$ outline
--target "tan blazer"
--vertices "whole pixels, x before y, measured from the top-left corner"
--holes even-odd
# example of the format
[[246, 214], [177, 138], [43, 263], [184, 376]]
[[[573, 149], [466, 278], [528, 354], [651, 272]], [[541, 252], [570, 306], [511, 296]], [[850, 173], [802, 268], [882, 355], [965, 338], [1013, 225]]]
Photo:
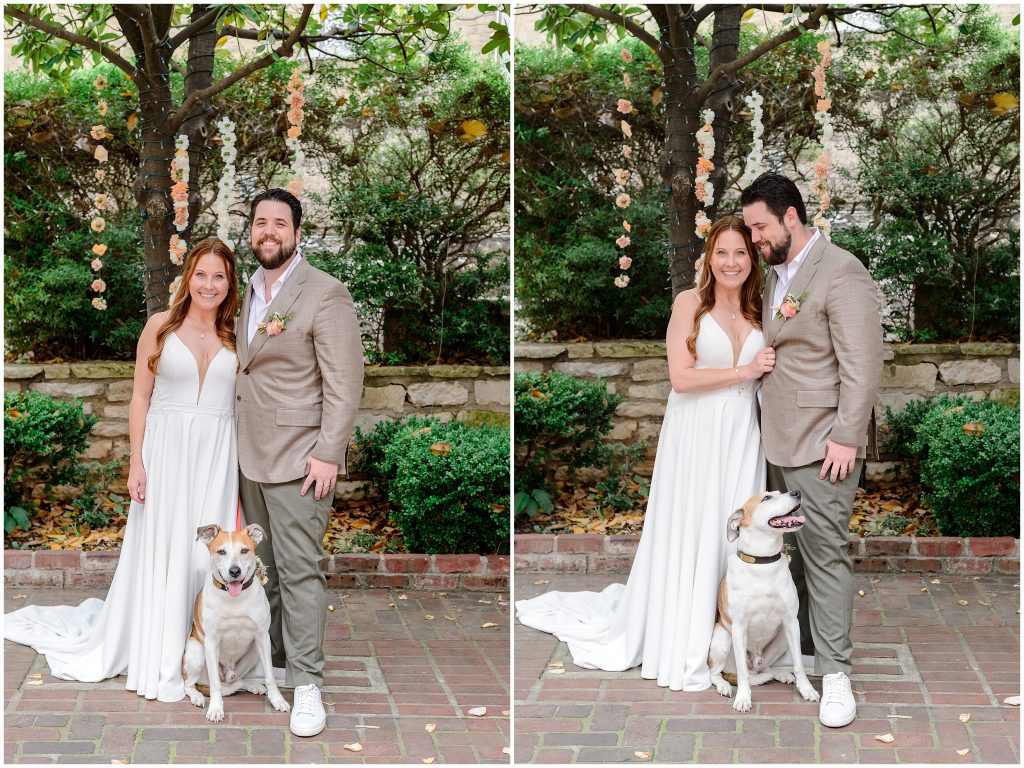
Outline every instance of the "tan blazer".
[[771, 268], [764, 293], [762, 316], [765, 344], [776, 349], [776, 367], [762, 379], [762, 436], [766, 458], [775, 466], [799, 467], [825, 459], [827, 438], [846, 446], [857, 446], [857, 457], [865, 457], [867, 430], [882, 373], [882, 339], [879, 293], [867, 270], [854, 256], [821, 236], [805, 257], [786, 294], [808, 293], [795, 317], [775, 319], [776, 310], [772, 306], [778, 274]]
[[251, 283], [246, 290], [238, 326], [236, 343], [240, 369], [236, 385], [236, 406], [239, 465], [244, 476], [253, 481], [271, 483], [288, 482], [305, 476], [307, 456], [339, 465], [339, 473], [347, 472], [346, 452], [361, 398], [363, 378], [363, 361], [359, 327], [351, 295], [341, 282], [301, 260], [267, 310], [267, 314], [294, 312], [282, 333], [272, 337], [257, 332], [248, 344], [248, 320], [253, 291]]

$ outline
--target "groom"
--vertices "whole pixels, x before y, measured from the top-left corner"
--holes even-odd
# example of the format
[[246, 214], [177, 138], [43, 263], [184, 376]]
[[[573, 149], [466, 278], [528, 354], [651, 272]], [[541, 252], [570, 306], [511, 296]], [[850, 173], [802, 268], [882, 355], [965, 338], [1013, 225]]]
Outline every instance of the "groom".
[[776, 348], [776, 367], [762, 378], [762, 433], [770, 490], [801, 490], [806, 524], [795, 536], [791, 568], [800, 598], [801, 644], [813, 641], [815, 671], [824, 675], [819, 717], [823, 726], [844, 727], [856, 718], [856, 705], [851, 689], [853, 570], [847, 543], [852, 506], [865, 454], [868, 424], [881, 379], [882, 337], [878, 292], [867, 270], [852, 254], [832, 244], [819, 231], [807, 227], [806, 207], [794, 182], [771, 171], [758, 177], [740, 196], [743, 218], [764, 261], [771, 267], [763, 296], [762, 321], [766, 345]]
[[286, 663], [286, 685], [295, 686], [290, 728], [297, 736], [314, 736], [324, 729], [326, 718], [319, 687], [323, 684], [325, 659], [323, 649], [327, 607], [321, 543], [327, 527], [338, 473], [346, 471], [346, 451], [362, 393], [363, 367], [359, 327], [350, 294], [338, 280], [309, 265], [300, 252], [302, 206], [296, 197], [283, 189], [270, 189], [255, 197], [250, 210], [250, 245], [260, 265], [248, 283], [238, 324], [237, 343], [239, 370], [236, 386], [240, 496], [247, 523], [259, 523], [268, 534], [257, 550], [268, 571], [267, 591], [272, 615], [270, 634], [275, 665]]

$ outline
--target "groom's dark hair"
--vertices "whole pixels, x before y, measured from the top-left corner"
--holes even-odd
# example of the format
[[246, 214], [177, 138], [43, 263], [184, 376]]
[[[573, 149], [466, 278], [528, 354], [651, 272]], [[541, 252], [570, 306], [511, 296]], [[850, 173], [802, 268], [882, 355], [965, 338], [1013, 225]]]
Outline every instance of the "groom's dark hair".
[[277, 188], [271, 188], [261, 193], [254, 198], [251, 204], [249, 222], [251, 228], [254, 219], [256, 209], [259, 203], [268, 200], [286, 203], [291, 209], [293, 225], [293, 229], [298, 229], [301, 223], [302, 217], [302, 207], [300, 201], [291, 193], [285, 189]]
[[806, 208], [802, 197], [794, 182], [781, 174], [773, 172], [766, 172], [757, 177], [750, 185], [741, 192], [740, 203], [741, 207], [746, 207], [760, 201], [765, 203], [768, 210], [781, 222], [788, 207], [794, 207], [801, 223], [807, 225], [807, 219]]

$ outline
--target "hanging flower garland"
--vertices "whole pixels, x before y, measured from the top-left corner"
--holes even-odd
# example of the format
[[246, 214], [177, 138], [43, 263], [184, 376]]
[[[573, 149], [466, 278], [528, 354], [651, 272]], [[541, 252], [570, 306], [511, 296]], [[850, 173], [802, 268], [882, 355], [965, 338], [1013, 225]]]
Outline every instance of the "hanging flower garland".
[[[615, 205], [622, 209], [628, 208], [631, 203], [631, 199], [625, 188], [631, 177], [631, 170], [624, 168], [614, 168], [613, 172], [616, 189]], [[614, 279], [614, 284], [621, 289], [627, 287], [631, 278], [624, 272], [632, 266], [632, 258], [624, 253], [618, 258], [618, 266], [623, 272]], [[625, 234], [620, 235], [614, 242], [621, 249], [627, 248], [631, 243], [630, 237], [631, 223], [624, 217], [622, 224]], [[617, 111], [624, 116], [633, 114], [634, 109], [632, 102], [626, 98], [618, 99]], [[632, 140], [632, 126], [623, 118], [619, 124], [626, 141]], [[620, 52], [623, 63], [627, 64], [633, 61], [633, 57], [629, 49], [623, 48]], [[631, 77], [623, 66], [623, 84], [626, 89], [631, 88]], [[632, 149], [627, 142], [622, 145], [623, 156], [628, 160], [632, 154]]]
[[237, 155], [236, 145], [235, 124], [226, 116], [216, 123], [222, 141], [221, 156], [224, 166], [218, 185], [218, 195], [214, 205], [218, 225], [217, 236], [221, 241], [228, 243], [230, 235], [230, 209], [235, 200], [236, 178], [235, 162]]
[[[714, 169], [712, 159], [715, 148], [715, 142], [712, 125], [715, 116], [713, 111], [709, 109], [700, 113], [704, 123], [695, 135], [698, 147], [699, 157], [696, 165], [695, 186], [695, 198], [706, 208], [714, 204], [714, 190], [713, 185], [710, 181], [710, 175]], [[697, 213], [695, 218], [696, 234], [703, 239], [710, 229], [711, 223], [703, 209]]]
[[287, 186], [288, 190], [297, 197], [301, 197], [304, 181], [304, 172], [305, 158], [300, 139], [303, 119], [303, 108], [305, 101], [303, 93], [304, 87], [298, 67], [292, 71], [287, 86], [288, 93], [287, 102], [289, 108], [287, 114], [289, 126], [286, 137], [286, 146], [294, 153], [292, 165], [292, 179]]
[[743, 98], [752, 115], [752, 145], [747, 161], [744, 173], [739, 182], [741, 187], [746, 187], [764, 172], [763, 137], [764, 130], [763, 117], [763, 98], [759, 92], [755, 91]]
[[[180, 234], [188, 227], [188, 203], [189, 189], [188, 185], [190, 170], [188, 154], [189, 139], [187, 135], [179, 134], [175, 140], [175, 155], [170, 164], [171, 178], [173, 182], [171, 193], [174, 209], [174, 226]], [[171, 237], [169, 245], [169, 256], [172, 263], [178, 266], [182, 265], [184, 255], [187, 250], [187, 244], [176, 234]], [[182, 279], [180, 274], [172, 283], [169, 290], [171, 302], [175, 296]]]
[[826, 98], [825, 79], [825, 70], [831, 62], [830, 43], [826, 40], [817, 43], [817, 49], [822, 58], [814, 71], [815, 84], [814, 88], [817, 99], [815, 120], [821, 127], [820, 139], [822, 150], [814, 165], [816, 181], [812, 189], [818, 194], [820, 202], [818, 213], [814, 216], [814, 224], [822, 234], [828, 236], [831, 226], [825, 215], [830, 206], [830, 196], [827, 186], [827, 182], [831, 169], [834, 149], [833, 132], [830, 114], [831, 100]]
[[[97, 273], [90, 286], [91, 290], [97, 294], [103, 294], [107, 287], [105, 282], [98, 274], [104, 265], [101, 258], [107, 252], [107, 245], [101, 242], [96, 242], [91, 249], [94, 255], [90, 265], [94, 273]], [[103, 216], [108, 204], [107, 195], [101, 192], [93, 194], [93, 204], [97, 214], [90, 223], [91, 230], [99, 237], [107, 225]], [[107, 137], [107, 128], [103, 123], [91, 126], [90, 136], [97, 144], [93, 155], [100, 165], [108, 161], [108, 151], [100, 142]], [[106, 78], [99, 74], [93, 83], [97, 93], [97, 110], [100, 117], [104, 117], [107, 111], [107, 103], [101, 99], [103, 90], [108, 84]], [[101, 295], [97, 295], [90, 302], [97, 311], [107, 310], [107, 300]], [[101, 184], [105, 179], [105, 170], [101, 168], [96, 170], [96, 179]]]

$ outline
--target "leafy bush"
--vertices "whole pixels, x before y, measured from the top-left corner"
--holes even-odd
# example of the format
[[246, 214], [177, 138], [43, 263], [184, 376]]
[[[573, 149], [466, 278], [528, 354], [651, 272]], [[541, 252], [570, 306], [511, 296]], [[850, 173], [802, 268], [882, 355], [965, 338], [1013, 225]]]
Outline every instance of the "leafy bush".
[[364, 432], [361, 427], [356, 426], [353, 440], [355, 452], [350, 461], [351, 471], [365, 475], [372, 491], [378, 495], [387, 496], [390, 475], [386, 466], [386, 450], [400, 432], [409, 431], [435, 426], [441, 423], [436, 418], [413, 415], [403, 419], [379, 421], [369, 432]]
[[[516, 449], [515, 454], [516, 513], [537, 508], [528, 502], [531, 496], [545, 508], [544, 498], [550, 485], [549, 477], [557, 464], [568, 464], [571, 471], [583, 467], [600, 465], [605, 457], [600, 438], [611, 430], [613, 414], [623, 399], [618, 395], [609, 393], [605, 381], [599, 378], [592, 381], [580, 379], [556, 371], [541, 373], [517, 373], [514, 380]], [[534, 493], [537, 489], [542, 491], [540, 497]]]
[[4, 393], [4, 430], [5, 479], [4, 486], [4, 527], [9, 532], [17, 526], [25, 529], [29, 528], [29, 514], [36, 508], [30, 497], [32, 487], [41, 482], [47, 490], [58, 484], [76, 484], [85, 480], [90, 467], [78, 461], [78, 456], [87, 449], [89, 432], [98, 419], [95, 415], [85, 414], [80, 402], [59, 400], [37, 392]]
[[390, 518], [400, 528], [407, 551], [431, 553], [482, 553], [507, 552], [509, 539], [509, 495], [508, 474], [509, 433], [506, 428], [491, 426], [472, 428], [458, 422], [441, 423], [438, 419], [414, 417], [397, 422], [381, 422], [368, 434], [356, 435], [360, 456], [353, 467], [378, 476], [375, 482], [386, 490], [391, 505]]
[[1020, 477], [1019, 472], [1020, 412], [1019, 405], [1008, 406], [992, 400], [972, 401], [966, 397], [943, 397], [932, 401], [912, 404], [897, 421], [893, 432], [901, 439], [912, 433], [905, 450], [917, 464], [924, 489], [923, 498], [934, 514], [939, 531], [944, 535], [963, 536], [1019, 536]]

